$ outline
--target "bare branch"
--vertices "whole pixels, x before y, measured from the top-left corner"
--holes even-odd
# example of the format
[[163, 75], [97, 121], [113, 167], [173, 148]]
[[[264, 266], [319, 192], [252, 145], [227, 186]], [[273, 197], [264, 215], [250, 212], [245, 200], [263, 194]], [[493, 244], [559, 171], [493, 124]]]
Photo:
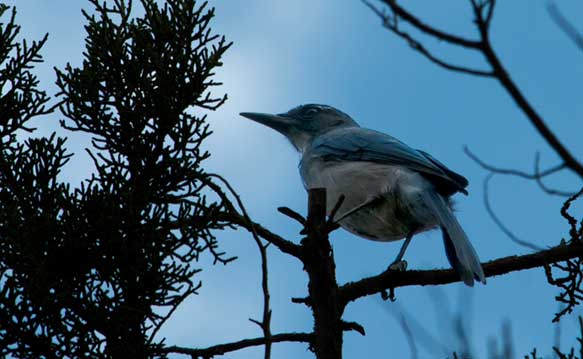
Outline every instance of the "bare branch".
[[[380, 0], [389, 7], [394, 14], [407, 22], [411, 25], [424, 33], [437, 39], [445, 41], [449, 43], [475, 50], [480, 50], [482, 45], [480, 41], [470, 40], [436, 29], [435, 27], [426, 24], [397, 4], [396, 0]], [[362, 1], [370, 7], [368, 1], [364, 0]]]
[[569, 232], [572, 241], [583, 242], [582, 234], [583, 228], [583, 221], [579, 230], [577, 230], [577, 220], [568, 213], [568, 210], [573, 202], [583, 194], [583, 187], [580, 191], [574, 194], [568, 199], [564, 203], [562, 207], [560, 212], [562, 216], [566, 219], [570, 227]]
[[297, 304], [303, 304], [309, 307], [310, 307], [312, 306], [312, 302], [309, 297], [306, 298], [294, 297], [292, 299], [291, 297], [291, 302]]
[[579, 32], [572, 23], [567, 20], [555, 3], [549, 3], [547, 7], [548, 12], [552, 19], [556, 24], [573, 42], [582, 52], [583, 50], [583, 33]]
[[338, 199], [331, 212], [330, 213], [328, 221], [329, 222], [331, 223], [336, 221], [335, 216], [336, 218], [337, 213], [341, 207], [344, 202], [346, 198], [344, 194], [341, 194]]
[[235, 212], [228, 213], [224, 213], [216, 214], [219, 218], [244, 228], [251, 232], [252, 227], [259, 236], [275, 246], [283, 252], [291, 255], [299, 259], [301, 256], [300, 246], [270, 231], [258, 223], [249, 221], [243, 216]]
[[488, 213], [492, 219], [501, 230], [508, 236], [510, 240], [522, 246], [533, 250], [538, 251], [542, 250], [543, 248], [529, 242], [520, 239], [511, 231], [502, 222], [497, 216], [491, 206], [489, 198], [489, 182], [493, 177], [495, 173], [490, 173], [485, 179], [483, 185], [483, 199], [486, 209]]
[[[248, 216], [240, 215], [232, 206], [228, 212], [222, 212], [215, 214], [219, 219], [247, 229], [251, 233], [255, 232], [259, 236], [277, 247], [283, 252], [291, 255], [297, 258], [301, 256], [300, 246], [270, 231], [261, 225], [250, 220]], [[230, 203], [226, 195], [220, 187], [211, 181], [207, 181], [205, 184], [224, 200]]]
[[489, 29], [488, 24], [480, 11], [475, 11], [475, 22], [481, 35], [482, 51], [483, 55], [492, 67], [496, 77], [500, 83], [509, 94], [517, 105], [523, 112], [539, 133], [561, 158], [567, 167], [577, 174], [579, 177], [583, 178], [583, 164], [577, 160], [550, 129], [544, 120], [538, 113], [526, 98], [507, 72], [491, 45], [489, 38]]
[[543, 171], [533, 174], [518, 170], [514, 169], [510, 169], [497, 167], [486, 163], [482, 160], [476, 155], [472, 152], [471, 152], [467, 146], [464, 146], [463, 150], [470, 158], [480, 166], [488, 171], [496, 174], [509, 175], [515, 176], [527, 179], [535, 179], [538, 177], [539, 179], [555, 173], [567, 167], [565, 164], [560, 164], [552, 167]]
[[395, 16], [391, 16], [385, 13], [367, 1], [363, 0], [366, 5], [381, 18], [384, 27], [391, 31], [398, 36], [406, 40], [410, 47], [420, 53], [430, 61], [446, 69], [453, 71], [477, 76], [490, 77], [494, 77], [494, 73], [490, 71], [479, 70], [457, 65], [451, 64], [435, 56], [424, 47], [422, 43], [415, 39], [406, 32], [398, 28], [398, 18]]
[[487, 164], [469, 150], [467, 146], [464, 146], [464, 152], [475, 162], [483, 168], [494, 174], [509, 175], [531, 180], [535, 180], [538, 186], [546, 193], [550, 195], [554, 195], [564, 197], [572, 196], [575, 192], [553, 189], [544, 184], [541, 180], [545, 177], [558, 172], [561, 170], [566, 168], [566, 164], [561, 164], [554, 166], [542, 171], [540, 169], [540, 156], [538, 152], [535, 154], [534, 167], [534, 171], [532, 174], [520, 170], [512, 169], [502, 168]]
[[364, 327], [360, 324], [356, 322], [350, 322], [342, 321], [341, 323], [343, 330], [348, 331], [355, 331], [362, 335], [363, 336], [367, 335], [366, 334]]
[[189, 348], [173, 346], [160, 349], [161, 353], [167, 354], [171, 353], [189, 355], [194, 359], [198, 358], [209, 359], [217, 355], [222, 355], [226, 353], [235, 351], [251, 347], [265, 345], [268, 341], [269, 343], [292, 342], [298, 342], [311, 343], [313, 340], [313, 334], [309, 333], [285, 333], [272, 335], [270, 339], [264, 338], [260, 338], [246, 339], [230, 343], [226, 343], [205, 348]]
[[330, 213], [328, 220], [326, 222], [326, 227], [327, 227], [326, 231], [329, 233], [341, 227], [337, 220], [335, 218], [338, 212], [345, 200], [345, 195], [341, 194], [338, 199]]
[[[148, 341], [148, 344], [152, 344], [157, 335], [159, 331], [167, 321], [175, 312], [184, 301], [187, 298], [193, 293], [196, 293], [196, 289], [200, 288], [202, 285], [200, 282], [193, 291], [193, 288], [188, 288], [185, 292], [180, 295], [179, 298], [171, 309], [161, 319], [154, 329]], [[194, 285], [190, 284], [191, 287]]]
[[235, 198], [236, 202], [248, 224], [249, 222], [252, 235], [260, 253], [261, 263], [262, 282], [261, 282], [263, 298], [263, 313], [261, 321], [250, 319], [251, 321], [255, 323], [261, 328], [266, 339], [265, 344], [265, 350], [264, 359], [271, 359], [271, 317], [272, 312], [270, 308], [270, 297], [268, 276], [267, 247], [263, 243], [256, 232], [254, 224], [250, 219], [241, 199], [239, 195], [225, 178], [219, 175], [215, 174], [211, 176], [220, 180], [228, 189]]
[[[545, 272], [548, 283], [562, 290], [555, 298], [556, 301], [562, 304], [566, 304], [556, 313], [553, 319], [553, 322], [558, 322], [563, 315], [571, 313], [574, 309], [583, 299], [583, 291], [581, 287], [583, 279], [583, 258], [579, 257], [579, 258], [567, 260], [565, 263], [556, 263], [551, 266], [549, 265], [545, 266]], [[552, 268], [555, 268], [561, 275], [553, 275]]]
[[544, 192], [550, 195], [554, 195], [562, 197], [569, 197], [575, 194], [573, 192], [569, 192], [550, 188], [542, 182], [542, 176], [540, 170], [540, 154], [537, 152], [535, 155], [534, 172], [533, 176], [536, 182], [543, 191]]
[[326, 213], [326, 188], [313, 188], [309, 190], [308, 213], [305, 230], [306, 236], [302, 241], [303, 260], [304, 268], [309, 277], [308, 288], [314, 320], [314, 352], [317, 358], [342, 358], [342, 350], [343, 330], [349, 329], [358, 330], [362, 329], [349, 324], [347, 328], [342, 322], [343, 307], [340, 302], [332, 247], [328, 238], [328, 233]]
[[[489, 28], [496, 2], [491, 0], [482, 2], [471, 0], [475, 18], [475, 23], [480, 34], [480, 41], [470, 40], [444, 32], [432, 26], [426, 24], [398, 5], [396, 0], [381, 0], [392, 11], [393, 17], [391, 18], [372, 5], [366, 0], [361, 0], [383, 18], [386, 28], [387, 18], [390, 22], [388, 28], [409, 42], [412, 41], [394, 31], [398, 19], [402, 19], [416, 29], [434, 38], [462, 47], [480, 51], [491, 66], [493, 74], [533, 125], [537, 131], [551, 147], [562, 159], [566, 167], [583, 179], [583, 165], [562, 143], [526, 98], [511, 78], [492, 47], [489, 38]], [[456, 66], [438, 62], [432, 61], [439, 65], [454, 71], [460, 71], [480, 76], [488, 74], [481, 71], [473, 73], [467, 69]], [[421, 52], [426, 58], [428, 53], [423, 53], [418, 46], [416, 50]]]
[[[442, 285], [461, 281], [458, 274], [452, 269], [440, 269], [438, 270], [424, 270], [397, 272], [387, 270], [375, 276], [348, 283], [339, 288], [341, 298], [345, 304], [364, 296], [380, 293], [391, 288], [416, 285]], [[569, 245], [559, 245], [549, 249], [526, 255], [505, 257], [490, 261], [482, 264], [486, 277], [490, 277], [544, 266], [549, 264], [583, 256], [583, 244], [576, 243]]]
[[416, 341], [404, 315], [401, 313], [399, 320], [402, 329], [405, 334], [411, 353], [411, 358], [413, 359], [417, 359], [418, 357], [418, 351]]
[[486, 2], [488, 7], [487, 13], [485, 19], [485, 21], [489, 28], [492, 19], [493, 18], [494, 10], [496, 4], [496, 0], [490, 0]]
[[305, 226], [306, 222], [306, 220], [302, 215], [295, 211], [287, 207], [278, 207], [277, 210], [284, 215], [293, 219], [299, 223], [303, 226]]
[[433, 55], [419, 42], [410, 37], [407, 33], [399, 31], [400, 32], [395, 31], [398, 35], [406, 39], [411, 47], [415, 50], [419, 52], [432, 62], [448, 70], [482, 77], [494, 77], [494, 73], [491, 71], [487, 71], [474, 69], [448, 63], [438, 58]]
[[[493, 14], [494, 9], [495, 5], [495, 0], [486, 0], [480, 1], [474, 0], [470, 0], [473, 9], [475, 14], [480, 17], [481, 21], [485, 24], [486, 28], [489, 28]], [[484, 16], [484, 12], [487, 14]]]
[[543, 119], [531, 105], [511, 79], [509, 75], [503, 67], [493, 50], [488, 46], [488, 50], [485, 54], [487, 58], [493, 66], [498, 80], [525, 114], [540, 134], [562, 159], [567, 167], [577, 174], [579, 177], [583, 178], [583, 165], [578, 161], [549, 128]]
[[533, 174], [514, 169], [499, 168], [488, 164], [483, 161], [477, 156], [469, 150], [468, 146], [464, 146], [464, 152], [475, 162], [483, 168], [490, 172], [483, 182], [483, 199], [485, 207], [489, 215], [499, 228], [514, 242], [520, 245], [536, 251], [544, 249], [527, 241], [520, 239], [498, 218], [491, 205], [489, 197], [489, 182], [494, 176], [499, 174], [504, 175], [509, 175], [536, 181], [543, 191], [549, 194], [560, 195], [564, 195], [568, 193], [546, 187], [542, 182], [542, 178], [555, 173], [566, 167], [563, 163], [543, 171], [539, 171], [539, 154], [535, 154], [535, 169]]
[[[446, 357], [450, 352], [450, 348], [439, 340], [435, 338], [433, 334], [426, 328], [428, 322], [426, 317], [423, 318], [423, 323], [420, 322], [398, 303], [392, 303], [389, 305], [382, 305], [382, 308], [394, 318], [396, 322], [400, 325], [403, 332], [408, 338], [407, 340], [409, 343], [411, 350], [411, 356], [414, 356], [413, 352], [418, 352], [417, 348], [413, 349], [412, 344], [414, 344], [416, 348], [418, 343], [424, 348], [426, 352], [433, 353], [435, 357]], [[431, 303], [436, 307], [438, 314], [443, 315], [442, 319], [447, 318], [452, 314], [444, 312], [444, 308], [436, 298], [431, 298], [434, 299]]]

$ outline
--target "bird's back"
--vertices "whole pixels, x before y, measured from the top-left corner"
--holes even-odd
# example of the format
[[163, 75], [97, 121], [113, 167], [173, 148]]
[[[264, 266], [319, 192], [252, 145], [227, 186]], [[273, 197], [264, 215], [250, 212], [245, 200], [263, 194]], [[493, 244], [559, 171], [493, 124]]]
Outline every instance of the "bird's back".
[[468, 184], [467, 179], [451, 170], [442, 163], [424, 151], [413, 149], [392, 136], [372, 130], [355, 126], [335, 129], [315, 138], [309, 147], [304, 152], [302, 161], [308, 161], [316, 159], [329, 163], [352, 161], [357, 162], [371, 162], [384, 165], [403, 167], [420, 174], [430, 181], [438, 192], [446, 197], [458, 192], [467, 194], [465, 189]]
[[[423, 205], [422, 194], [428, 190], [432, 190], [432, 184], [418, 172], [399, 161], [379, 161], [381, 157], [372, 151], [377, 149], [366, 142], [366, 136], [371, 134], [370, 130], [356, 128], [352, 129], [342, 129], [326, 134], [324, 138], [319, 138], [304, 152], [300, 167], [300, 172], [306, 188], [325, 187], [328, 192], [328, 209], [331, 210], [340, 196], [344, 195], [346, 199], [338, 215], [340, 215], [366, 202], [371, 202], [366, 207], [351, 215], [340, 223], [344, 228], [364, 238], [380, 241], [389, 241], [401, 239], [411, 232], [411, 228], [416, 228], [415, 232], [421, 232], [437, 226], [437, 218]], [[393, 141], [400, 146], [406, 146], [390, 136], [384, 135], [381, 139], [387, 143]], [[378, 133], [373, 131], [371, 141], [378, 139]]]

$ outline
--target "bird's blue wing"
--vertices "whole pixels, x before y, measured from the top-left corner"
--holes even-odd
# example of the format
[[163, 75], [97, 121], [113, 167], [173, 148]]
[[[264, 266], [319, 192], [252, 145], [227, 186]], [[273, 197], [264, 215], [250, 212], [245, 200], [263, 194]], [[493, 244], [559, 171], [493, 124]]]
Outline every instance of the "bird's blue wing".
[[317, 138], [312, 144], [310, 152], [314, 155], [320, 157], [325, 161], [365, 161], [402, 166], [418, 172], [432, 182], [438, 191], [445, 195], [450, 195], [456, 192], [468, 193], [465, 189], [468, 184], [467, 179], [449, 169], [443, 164], [425, 152], [412, 148], [391, 136], [379, 132], [358, 127], [351, 127], [332, 131]]
[[465, 190], [469, 183], [467, 179], [463, 176], [453, 171], [448, 168], [442, 163], [426, 152], [418, 149], [417, 151], [419, 152], [436, 166], [440, 168], [452, 181], [456, 183], [462, 188], [462, 192], [467, 193]]

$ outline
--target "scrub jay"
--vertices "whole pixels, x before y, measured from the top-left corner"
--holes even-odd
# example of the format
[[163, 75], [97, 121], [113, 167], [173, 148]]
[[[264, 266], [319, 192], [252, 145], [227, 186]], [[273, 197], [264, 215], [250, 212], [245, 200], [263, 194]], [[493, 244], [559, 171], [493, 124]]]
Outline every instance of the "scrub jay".
[[406, 262], [402, 260], [406, 248], [415, 234], [439, 227], [442, 231], [446, 255], [451, 265], [467, 286], [473, 286], [475, 280], [485, 283], [486, 279], [477, 254], [453, 213], [450, 197], [457, 192], [467, 194], [468, 179], [452, 171], [425, 151], [413, 149], [390, 135], [361, 127], [348, 115], [332, 107], [324, 105], [309, 104], [294, 108], [286, 113], [276, 115], [259, 113], [241, 113], [240, 115], [276, 130], [285, 136], [302, 156], [299, 168], [306, 189], [321, 187], [327, 188], [327, 209], [329, 213], [342, 194], [346, 197], [339, 212], [338, 223], [349, 232], [364, 238], [377, 241], [393, 241], [406, 238], [396, 259], [389, 268], [402, 270], [406, 269]]

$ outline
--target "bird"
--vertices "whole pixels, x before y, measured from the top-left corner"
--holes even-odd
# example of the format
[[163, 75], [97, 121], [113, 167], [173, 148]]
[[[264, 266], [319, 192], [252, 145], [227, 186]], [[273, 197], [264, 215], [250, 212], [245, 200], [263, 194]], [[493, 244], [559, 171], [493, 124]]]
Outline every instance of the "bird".
[[453, 211], [451, 196], [457, 193], [468, 194], [466, 188], [469, 183], [465, 177], [451, 170], [428, 153], [411, 147], [387, 134], [362, 127], [349, 115], [331, 106], [316, 104], [308, 104], [295, 107], [285, 113], [275, 114], [242, 111], [241, 116], [273, 129], [286, 137], [301, 156], [299, 170], [305, 189], [326, 188], [328, 216], [342, 195], [344, 199], [338, 213], [337, 223], [346, 230], [365, 239], [387, 242], [405, 239], [397, 256], [388, 269], [405, 271], [408, 263], [402, 259], [413, 235], [433, 229], [441, 229], [447, 259], [462, 281], [469, 286], [473, 286], [475, 281], [486, 283], [485, 275], [478, 256]]

